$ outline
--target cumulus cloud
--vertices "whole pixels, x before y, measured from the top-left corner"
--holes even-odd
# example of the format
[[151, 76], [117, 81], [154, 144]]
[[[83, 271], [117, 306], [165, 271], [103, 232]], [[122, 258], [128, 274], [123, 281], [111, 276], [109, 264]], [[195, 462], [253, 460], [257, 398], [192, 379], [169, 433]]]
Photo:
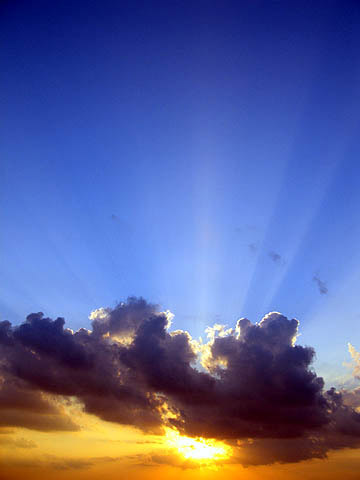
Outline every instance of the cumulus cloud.
[[51, 416], [60, 414], [47, 398], [62, 396], [76, 397], [83, 405], [85, 411], [105, 420], [134, 426], [148, 432], [161, 433], [164, 426], [175, 428], [182, 434], [223, 440], [235, 446], [236, 458], [243, 463], [271, 463], [277, 461], [298, 461], [308, 458], [323, 458], [328, 450], [358, 446], [360, 438], [360, 415], [344, 401], [343, 394], [332, 389], [325, 392], [323, 379], [318, 377], [311, 366], [315, 353], [313, 348], [296, 345], [299, 323], [276, 312], [269, 313], [258, 323], [254, 324], [242, 317], [232, 329], [219, 325], [208, 329], [208, 343], [197, 342], [184, 330], [171, 330], [172, 315], [141, 299], [131, 298], [114, 308], [101, 308], [91, 313], [92, 329], [74, 332], [66, 328], [63, 318], [52, 320], [41, 313], [31, 314], [21, 326], [13, 326], [8, 322], [0, 322], [1, 383], [0, 390], [0, 405], [9, 419], [4, 426], [21, 425], [36, 429], [23, 418], [9, 415], [10, 407], [19, 414], [30, 412]]
[[350, 342], [348, 345], [349, 352], [352, 358], [353, 362], [353, 364], [351, 365], [353, 368], [353, 374], [355, 378], [360, 379], [360, 354]]
[[[360, 387], [356, 386], [358, 387], [344, 389], [341, 391], [343, 398], [345, 404], [358, 410], [360, 410]], [[352, 362], [343, 364], [352, 369], [352, 374], [355, 380], [355, 381], [360, 380], [360, 354], [352, 344], [348, 342], [348, 349], [352, 359]]]
[[341, 391], [343, 398], [345, 404], [356, 409], [358, 409], [360, 405], [360, 387], [358, 387], [348, 390], [343, 390]]

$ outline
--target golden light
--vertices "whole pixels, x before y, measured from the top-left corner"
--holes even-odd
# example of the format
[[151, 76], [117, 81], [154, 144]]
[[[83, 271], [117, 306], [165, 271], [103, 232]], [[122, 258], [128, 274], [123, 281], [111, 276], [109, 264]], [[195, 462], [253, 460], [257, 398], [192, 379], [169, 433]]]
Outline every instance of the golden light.
[[190, 437], [182, 436], [175, 430], [168, 428], [166, 431], [166, 441], [169, 446], [177, 450], [180, 455], [186, 459], [198, 461], [206, 464], [230, 458], [232, 451], [231, 447], [221, 442], [210, 439], [205, 439], [200, 437], [196, 439]]

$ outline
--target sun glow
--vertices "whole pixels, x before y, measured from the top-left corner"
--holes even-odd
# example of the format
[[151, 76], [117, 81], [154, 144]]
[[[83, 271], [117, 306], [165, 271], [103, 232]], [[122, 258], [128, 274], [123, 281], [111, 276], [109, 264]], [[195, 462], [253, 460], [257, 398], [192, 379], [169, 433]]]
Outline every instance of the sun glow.
[[221, 442], [210, 439], [205, 439], [200, 437], [195, 439], [190, 437], [182, 436], [175, 430], [169, 429], [166, 430], [166, 441], [169, 446], [176, 449], [180, 455], [186, 459], [198, 461], [202, 463], [212, 463], [220, 460], [224, 460], [230, 458], [232, 451], [231, 447]]

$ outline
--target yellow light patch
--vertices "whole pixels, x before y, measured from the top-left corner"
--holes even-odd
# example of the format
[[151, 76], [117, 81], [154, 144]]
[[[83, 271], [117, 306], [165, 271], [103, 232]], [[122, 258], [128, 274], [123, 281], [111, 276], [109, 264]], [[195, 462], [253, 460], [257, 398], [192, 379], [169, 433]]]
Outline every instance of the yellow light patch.
[[190, 437], [182, 436], [175, 430], [168, 428], [166, 430], [166, 443], [171, 447], [176, 449], [180, 455], [187, 459], [199, 461], [203, 463], [210, 463], [230, 458], [232, 451], [231, 447], [221, 442], [210, 439], [205, 439], [200, 437], [196, 439]]

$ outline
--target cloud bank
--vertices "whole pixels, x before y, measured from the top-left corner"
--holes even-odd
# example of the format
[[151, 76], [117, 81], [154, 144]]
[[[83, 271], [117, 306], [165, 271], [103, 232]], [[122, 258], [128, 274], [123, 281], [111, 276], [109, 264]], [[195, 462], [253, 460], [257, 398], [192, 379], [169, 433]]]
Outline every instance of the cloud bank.
[[169, 426], [186, 435], [220, 439], [231, 444], [236, 452], [233, 460], [245, 464], [260, 464], [277, 462], [294, 462], [310, 458], [323, 458], [330, 449], [360, 447], [360, 415], [352, 406], [345, 404], [343, 394], [333, 389], [324, 392], [324, 381], [310, 368], [315, 354], [313, 348], [296, 345], [299, 322], [275, 312], [268, 314], [257, 325], [244, 318], [239, 320], [234, 328], [226, 329], [218, 324], [208, 330], [208, 343], [194, 341], [188, 332], [180, 330], [170, 331], [172, 315], [141, 299], [131, 298], [114, 308], [100, 308], [91, 314], [92, 330], [82, 329], [76, 332], [66, 328], [64, 318], [50, 319], [39, 313], [30, 314], [22, 325], [14, 326], [8, 321], [0, 322], [0, 427], [20, 426], [42, 430], [77, 430], [77, 425], [62, 410], [57, 398], [76, 397], [83, 405], [85, 411], [105, 420], [134, 426], [148, 432], [161, 434], [163, 426]]

